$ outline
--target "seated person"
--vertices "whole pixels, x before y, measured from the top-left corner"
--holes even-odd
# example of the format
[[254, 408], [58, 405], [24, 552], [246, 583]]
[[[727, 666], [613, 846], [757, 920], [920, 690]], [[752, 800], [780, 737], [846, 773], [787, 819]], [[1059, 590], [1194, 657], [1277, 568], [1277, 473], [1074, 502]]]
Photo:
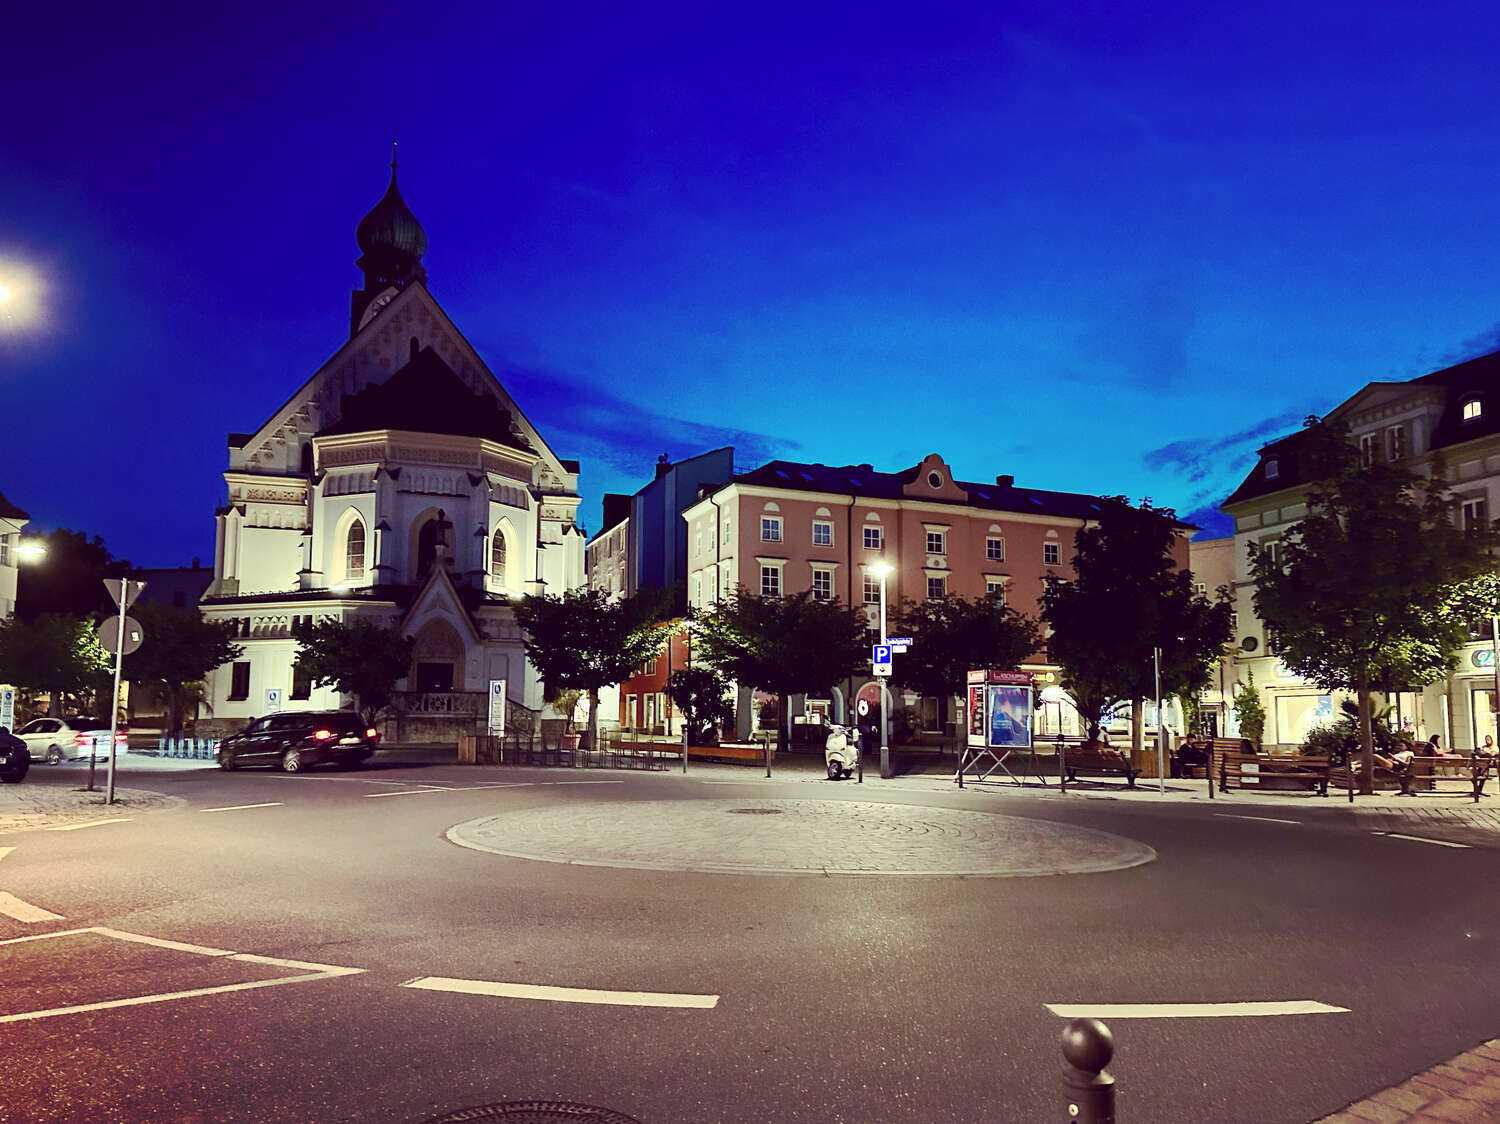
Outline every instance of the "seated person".
[[1485, 735], [1482, 745], [1475, 751], [1475, 755], [1493, 758], [1500, 754], [1497, 750], [1493, 736], [1489, 735]]

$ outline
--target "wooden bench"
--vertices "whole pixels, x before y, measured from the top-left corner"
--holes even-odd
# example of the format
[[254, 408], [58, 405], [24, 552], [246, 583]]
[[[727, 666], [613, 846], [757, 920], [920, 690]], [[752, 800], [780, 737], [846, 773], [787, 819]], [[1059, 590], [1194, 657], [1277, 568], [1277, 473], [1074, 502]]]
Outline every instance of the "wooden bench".
[[1219, 792], [1228, 793], [1231, 784], [1244, 790], [1246, 776], [1254, 776], [1261, 780], [1291, 781], [1305, 784], [1322, 796], [1327, 797], [1331, 773], [1330, 757], [1305, 755], [1282, 757], [1247, 753], [1237, 750], [1217, 752], [1215, 764], [1218, 774]]
[[1440, 793], [1438, 782], [1445, 780], [1461, 781], [1477, 803], [1490, 776], [1496, 769], [1496, 758], [1492, 756], [1450, 754], [1439, 756], [1414, 756], [1406, 769], [1397, 774], [1403, 796], [1416, 796], [1420, 792]]
[[1066, 747], [1062, 750], [1061, 761], [1064, 774], [1063, 783], [1078, 783], [1078, 770], [1085, 770], [1095, 775], [1119, 775], [1124, 777], [1128, 788], [1134, 788], [1137, 774], [1127, 753], [1114, 752], [1101, 753], [1096, 749], [1081, 747]]

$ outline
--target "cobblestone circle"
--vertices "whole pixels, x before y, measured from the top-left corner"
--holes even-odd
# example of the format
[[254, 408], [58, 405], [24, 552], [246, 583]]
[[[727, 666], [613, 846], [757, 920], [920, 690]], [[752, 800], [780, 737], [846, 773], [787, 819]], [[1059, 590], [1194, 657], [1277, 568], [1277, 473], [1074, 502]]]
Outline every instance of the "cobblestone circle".
[[22, 783], [0, 787], [0, 835], [5, 835], [87, 821], [121, 817], [132, 817], [147, 811], [156, 811], [184, 806], [183, 798], [132, 788], [116, 788], [117, 803], [113, 806], [105, 804], [104, 781], [101, 776], [94, 792], [82, 791], [70, 785]]
[[446, 834], [457, 845], [504, 856], [548, 862], [633, 869], [734, 874], [910, 875], [999, 877], [1103, 872], [1152, 862], [1156, 852], [1144, 843], [1090, 829], [1006, 815], [875, 802], [806, 799], [711, 799], [699, 800], [581, 803], [531, 808], [464, 822]]

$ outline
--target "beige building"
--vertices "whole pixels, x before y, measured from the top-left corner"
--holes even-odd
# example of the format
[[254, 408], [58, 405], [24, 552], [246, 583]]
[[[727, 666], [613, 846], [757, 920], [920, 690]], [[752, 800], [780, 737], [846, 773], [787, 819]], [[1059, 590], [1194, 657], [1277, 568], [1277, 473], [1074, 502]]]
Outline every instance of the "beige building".
[[28, 513], [11, 503], [0, 493], [0, 621], [9, 618], [15, 611], [18, 585], [20, 534], [30, 519]]
[[[1423, 474], [1442, 470], [1459, 505], [1459, 517], [1466, 523], [1491, 521], [1500, 495], [1500, 351], [1408, 381], [1370, 383], [1326, 415], [1328, 420], [1345, 423], [1366, 464], [1379, 460], [1404, 462]], [[1300, 432], [1263, 446], [1255, 467], [1221, 507], [1235, 522], [1233, 558], [1238, 629], [1235, 665], [1238, 680], [1246, 682], [1252, 672], [1267, 709], [1266, 744], [1299, 745], [1311, 729], [1337, 719], [1339, 698], [1290, 673], [1276, 656], [1274, 641], [1254, 613], [1249, 562], [1250, 544], [1271, 549], [1308, 510], [1304, 501], [1308, 480], [1299, 461]], [[1458, 669], [1446, 679], [1423, 689], [1394, 691], [1387, 701], [1395, 707], [1395, 720], [1422, 738], [1439, 733], [1445, 745], [1468, 749], [1496, 729], [1494, 709], [1494, 651], [1487, 622], [1477, 622], [1470, 641], [1458, 654]]]
[[[1197, 592], [1212, 600], [1220, 588], [1234, 588], [1234, 559], [1235, 537], [1229, 536], [1216, 539], [1190, 541], [1189, 546], [1189, 562]], [[1200, 705], [1205, 723], [1213, 736], [1235, 736], [1238, 732], [1232, 705], [1236, 676], [1234, 650], [1230, 645], [1218, 661], [1210, 681], [1200, 697]], [[1232, 635], [1238, 636], [1238, 611], [1231, 618]]]

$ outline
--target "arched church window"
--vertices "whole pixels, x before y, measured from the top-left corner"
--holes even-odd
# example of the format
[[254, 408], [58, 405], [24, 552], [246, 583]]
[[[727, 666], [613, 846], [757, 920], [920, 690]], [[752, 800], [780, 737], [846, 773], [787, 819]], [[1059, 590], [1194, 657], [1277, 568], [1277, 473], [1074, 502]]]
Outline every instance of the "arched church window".
[[439, 536], [438, 520], [432, 519], [424, 523], [419, 532], [417, 557], [419, 581], [429, 573], [434, 563]]
[[494, 533], [492, 539], [490, 572], [495, 579], [503, 579], [505, 575], [505, 568], [507, 552], [506, 542], [502, 531], [497, 528]]
[[365, 571], [365, 556], [366, 534], [363, 522], [356, 518], [349, 527], [346, 535], [345, 572], [347, 579], [352, 581], [363, 579]]

